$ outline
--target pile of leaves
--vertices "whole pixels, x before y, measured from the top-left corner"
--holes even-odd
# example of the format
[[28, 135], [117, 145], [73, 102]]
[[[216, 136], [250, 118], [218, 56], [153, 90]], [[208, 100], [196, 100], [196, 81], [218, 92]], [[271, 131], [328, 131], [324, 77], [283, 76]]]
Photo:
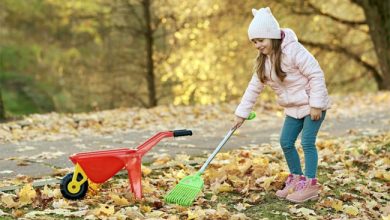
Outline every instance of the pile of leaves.
[[[52, 219], [66, 218], [79, 219], [234, 219], [280, 219], [293, 218], [316, 219], [390, 219], [390, 193], [390, 132], [371, 136], [350, 135], [341, 139], [329, 138], [319, 140], [318, 145], [320, 161], [318, 175], [319, 181], [322, 185], [320, 201], [297, 204], [277, 199], [274, 192], [282, 187], [287, 175], [285, 162], [280, 148], [267, 144], [244, 146], [236, 146], [240, 149], [218, 154], [203, 176], [205, 183], [204, 190], [191, 207], [183, 207], [176, 205], [166, 204], [163, 200], [164, 195], [183, 177], [195, 173], [201, 164], [188, 165], [187, 161], [205, 158], [192, 158], [187, 155], [179, 155], [174, 158], [162, 154], [151, 164], [142, 168], [143, 175], [142, 180], [144, 198], [140, 201], [136, 201], [129, 189], [127, 174], [118, 175], [102, 185], [91, 184], [86, 198], [78, 201], [68, 201], [61, 196], [58, 184], [36, 188], [32, 187], [30, 178], [22, 176], [1, 184], [18, 184], [22, 187], [14, 192], [1, 192], [0, 203], [0, 215], [5, 218]], [[163, 164], [163, 168], [153, 168]], [[302, 151], [300, 146], [299, 151], [302, 159]]]

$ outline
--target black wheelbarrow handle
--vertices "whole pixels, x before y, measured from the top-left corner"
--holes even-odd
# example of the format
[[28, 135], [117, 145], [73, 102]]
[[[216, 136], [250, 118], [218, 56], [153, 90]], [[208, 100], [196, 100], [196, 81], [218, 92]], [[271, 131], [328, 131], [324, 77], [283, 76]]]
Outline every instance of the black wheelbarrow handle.
[[186, 130], [186, 129], [184, 130], [175, 130], [173, 131], [173, 135], [174, 137], [185, 136], [190, 136], [192, 135], [192, 131], [190, 130]]

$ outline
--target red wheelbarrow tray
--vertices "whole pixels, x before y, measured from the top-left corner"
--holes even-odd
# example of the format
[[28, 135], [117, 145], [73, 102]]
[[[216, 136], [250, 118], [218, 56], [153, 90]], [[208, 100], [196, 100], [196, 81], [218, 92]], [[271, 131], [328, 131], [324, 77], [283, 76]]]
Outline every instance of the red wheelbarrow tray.
[[103, 183], [113, 176], [119, 171], [124, 168], [128, 171], [129, 182], [131, 187], [131, 189], [137, 199], [142, 198], [141, 173], [141, 169], [142, 157], [158, 143], [162, 139], [166, 137], [175, 137], [179, 136], [192, 135], [191, 130], [177, 130], [175, 131], [159, 132], [139, 146], [135, 149], [122, 148], [118, 149], [79, 153], [73, 155], [68, 158], [76, 165], [79, 164], [89, 180], [95, 183]]

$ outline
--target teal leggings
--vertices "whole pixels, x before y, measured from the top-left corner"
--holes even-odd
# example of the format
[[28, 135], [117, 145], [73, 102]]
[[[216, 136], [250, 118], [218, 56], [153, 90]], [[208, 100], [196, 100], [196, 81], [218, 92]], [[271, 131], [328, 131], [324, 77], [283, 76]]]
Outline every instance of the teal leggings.
[[290, 116], [286, 116], [285, 120], [281, 134], [280, 141], [281, 146], [285, 156], [291, 174], [303, 175], [300, 162], [299, 156], [296, 149], [295, 144], [297, 137], [302, 130], [301, 144], [303, 148], [305, 161], [305, 176], [311, 178], [315, 178], [317, 170], [318, 162], [318, 157], [317, 150], [315, 145], [317, 134], [324, 119], [327, 112], [323, 110], [321, 120], [313, 121], [309, 115], [301, 119], [296, 119]]

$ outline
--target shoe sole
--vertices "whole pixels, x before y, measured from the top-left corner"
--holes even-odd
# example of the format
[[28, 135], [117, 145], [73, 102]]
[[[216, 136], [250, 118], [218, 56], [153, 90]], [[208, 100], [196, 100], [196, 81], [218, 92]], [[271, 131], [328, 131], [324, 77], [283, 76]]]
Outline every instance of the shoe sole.
[[287, 198], [285, 197], [281, 197], [276, 195], [276, 197], [280, 200], [285, 200]]
[[309, 200], [313, 201], [318, 200], [319, 196], [317, 195], [310, 197], [304, 200], [302, 200], [300, 201], [287, 198], [286, 199], [292, 202], [297, 203], [301, 203], [305, 202]]
[[280, 196], [275, 193], [275, 195], [278, 199], [283, 200], [285, 200], [288, 195], [288, 194], [285, 196]]

